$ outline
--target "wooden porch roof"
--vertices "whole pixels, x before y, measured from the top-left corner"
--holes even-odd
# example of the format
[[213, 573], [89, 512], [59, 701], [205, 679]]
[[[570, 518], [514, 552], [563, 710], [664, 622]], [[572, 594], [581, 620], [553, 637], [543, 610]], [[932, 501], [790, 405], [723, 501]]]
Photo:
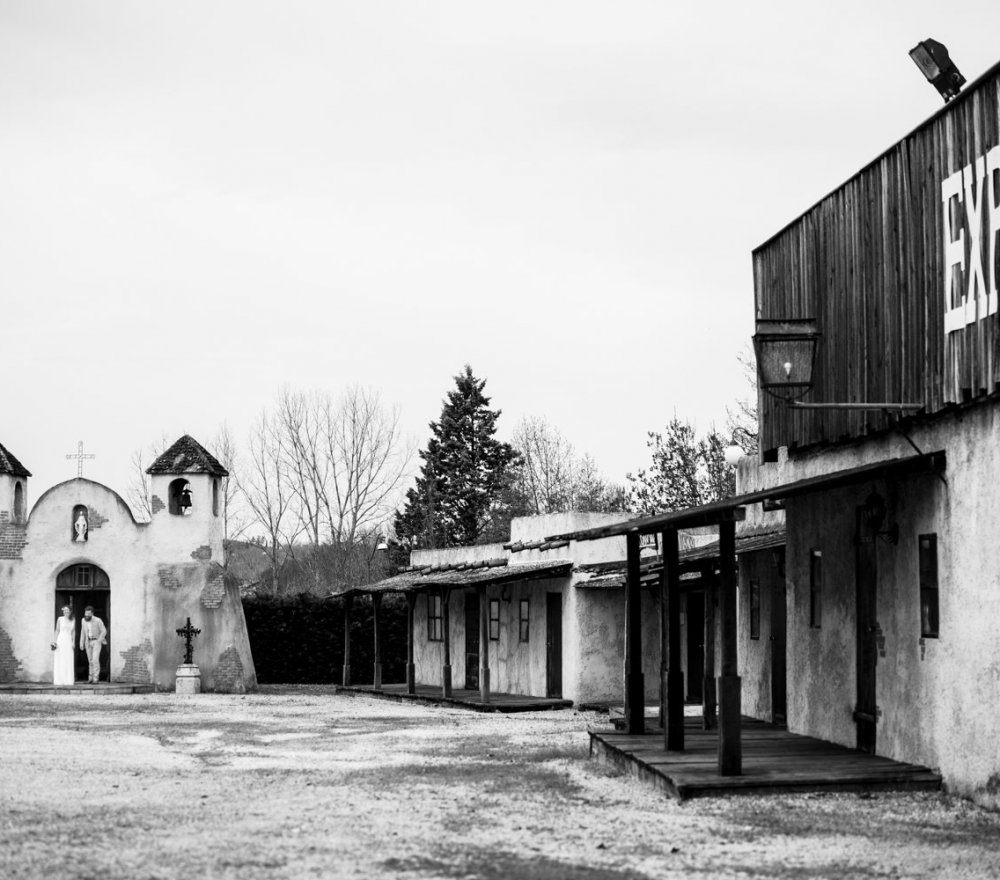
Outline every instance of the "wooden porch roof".
[[947, 465], [944, 450], [882, 461], [804, 479], [691, 508], [643, 517], [590, 529], [547, 537], [549, 541], [569, 540], [582, 541], [594, 540], [633, 533], [648, 534], [670, 529], [685, 529], [744, 519], [746, 505], [768, 501], [777, 501], [856, 484], [861, 482], [924, 473], [942, 473]]
[[[719, 540], [714, 540], [706, 544], [679, 551], [679, 568], [682, 590], [688, 588], [703, 589], [703, 581], [697, 576], [712, 570], [719, 557]], [[785, 530], [783, 526], [736, 537], [736, 555], [767, 549], [784, 547], [786, 542]], [[614, 567], [602, 566], [592, 569], [596, 573], [588, 580], [581, 580], [574, 584], [577, 589], [620, 589], [626, 585], [626, 562], [622, 561]], [[640, 581], [642, 586], [651, 588], [659, 586], [663, 568], [663, 559], [659, 556], [642, 561], [640, 568]], [[585, 572], [588, 566], [581, 566]]]
[[475, 568], [471, 568], [423, 573], [419, 571], [411, 571], [370, 584], [355, 587], [335, 595], [342, 596], [374, 594], [419, 592], [429, 588], [442, 586], [463, 587], [496, 584], [564, 576], [571, 572], [573, 565], [572, 560], [560, 559]]

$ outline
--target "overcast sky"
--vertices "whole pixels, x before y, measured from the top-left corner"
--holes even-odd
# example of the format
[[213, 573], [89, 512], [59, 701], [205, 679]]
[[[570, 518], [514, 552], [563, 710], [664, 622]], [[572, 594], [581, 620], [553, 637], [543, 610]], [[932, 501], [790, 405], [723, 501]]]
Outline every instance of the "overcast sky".
[[98, 457], [84, 473], [124, 493], [132, 450], [186, 432], [206, 442], [225, 420], [239, 440], [282, 386], [334, 391], [356, 382], [379, 389], [421, 447], [456, 374], [469, 362], [502, 411], [502, 436], [524, 415], [543, 415], [616, 481], [647, 463], [646, 434], [677, 414], [704, 429], [724, 426], [726, 406], [748, 390], [736, 358], [754, 330], [750, 251], [937, 109], [942, 101], [906, 54], [928, 35], [944, 42], [970, 82], [999, 60], [1000, 2], [815, 3], [520, 2], [84, 2], [0, 1], [0, 439], [33, 473], [28, 500], [77, 471], [65, 457], [81, 439]]

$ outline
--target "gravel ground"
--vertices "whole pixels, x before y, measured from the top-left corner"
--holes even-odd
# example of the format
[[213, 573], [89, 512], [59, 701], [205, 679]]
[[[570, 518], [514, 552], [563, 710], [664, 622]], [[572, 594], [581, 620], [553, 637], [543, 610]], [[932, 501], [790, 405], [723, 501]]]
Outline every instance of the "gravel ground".
[[606, 724], [606, 717], [572, 711], [490, 715], [331, 694], [325, 687], [269, 688], [256, 696], [0, 696], [0, 878], [306, 878], [311, 877], [500, 878], [837, 877], [999, 877], [1000, 873], [1000, 816], [939, 794], [807, 795], [701, 800], [683, 806], [587, 760], [587, 726]]

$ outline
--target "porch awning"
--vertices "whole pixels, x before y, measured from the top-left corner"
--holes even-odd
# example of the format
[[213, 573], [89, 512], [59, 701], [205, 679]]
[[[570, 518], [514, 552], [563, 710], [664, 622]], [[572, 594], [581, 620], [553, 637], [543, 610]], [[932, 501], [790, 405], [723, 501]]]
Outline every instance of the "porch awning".
[[908, 456], [837, 471], [737, 496], [708, 504], [579, 531], [551, 536], [545, 540], [554, 541], [564, 540], [585, 541], [618, 536], [630, 533], [648, 534], [668, 529], [684, 529], [718, 524], [726, 521], [743, 520], [746, 505], [768, 501], [776, 501], [856, 484], [867, 481], [928, 473], [942, 473], [947, 465], [944, 450], [925, 454]]
[[[719, 540], [681, 550], [678, 555], [681, 589], [702, 589], [704, 583], [699, 576], [714, 567], [719, 558]], [[735, 547], [737, 556], [748, 553], [785, 546], [786, 540], [785, 530], [783, 526], [736, 537]], [[620, 589], [626, 585], [626, 562], [611, 567], [604, 565], [594, 569], [594, 576], [576, 581], [574, 586], [578, 589]], [[640, 582], [643, 587], [659, 587], [663, 565], [660, 556], [642, 563], [640, 570]], [[587, 566], [581, 566], [581, 571], [587, 571]]]
[[558, 577], [569, 575], [573, 566], [572, 560], [547, 560], [496, 566], [422, 573], [417, 571], [407, 572], [370, 584], [355, 587], [335, 595], [342, 596], [374, 594], [418, 592], [441, 586], [464, 587], [498, 584]]

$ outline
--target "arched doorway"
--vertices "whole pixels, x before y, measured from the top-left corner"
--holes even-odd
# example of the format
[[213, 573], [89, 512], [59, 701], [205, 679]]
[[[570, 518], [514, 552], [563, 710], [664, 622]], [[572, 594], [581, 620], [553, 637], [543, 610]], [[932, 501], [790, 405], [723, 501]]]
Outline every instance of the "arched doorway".
[[67, 567], [57, 575], [55, 593], [55, 616], [60, 616], [62, 606], [70, 605], [77, 624], [74, 639], [75, 669], [75, 680], [86, 682], [88, 678], [89, 664], [85, 652], [79, 649], [80, 624], [87, 606], [93, 606], [95, 616], [103, 621], [108, 630], [107, 643], [102, 649], [100, 681], [110, 681], [110, 653], [112, 625], [110, 615], [110, 582], [107, 574], [100, 568], [88, 563], [81, 563]]

